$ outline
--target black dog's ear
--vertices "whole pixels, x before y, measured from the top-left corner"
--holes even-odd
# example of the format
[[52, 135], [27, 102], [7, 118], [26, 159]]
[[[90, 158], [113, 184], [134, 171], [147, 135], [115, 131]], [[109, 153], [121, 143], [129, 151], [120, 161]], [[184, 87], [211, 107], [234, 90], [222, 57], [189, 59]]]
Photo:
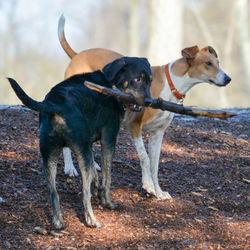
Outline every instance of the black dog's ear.
[[138, 58], [144, 61], [146, 65], [150, 70], [151, 66], [148, 60], [146, 59], [148, 58], [140, 57], [142, 58]]
[[147, 75], [152, 76], [151, 66], [149, 62], [146, 58], [136, 57], [126, 57], [124, 58], [127, 65], [128, 64], [135, 64], [139, 65], [139, 67], [140, 71], [144, 71], [144, 73], [149, 74]]
[[140, 58], [141, 61], [142, 59], [145, 63], [145, 67], [146, 67], [145, 71], [150, 75], [152, 75], [151, 68], [151, 66], [148, 60], [146, 59], [148, 58]]
[[103, 73], [108, 81], [113, 81], [116, 76], [125, 66], [129, 64], [140, 65], [140, 70], [144, 70], [150, 77], [152, 75], [151, 68], [150, 64], [146, 58], [128, 57], [124, 57], [117, 59], [110, 63], [105, 66], [102, 70]]
[[108, 81], [113, 81], [118, 72], [126, 65], [125, 59], [123, 58], [119, 58], [108, 64], [102, 69], [102, 71]]

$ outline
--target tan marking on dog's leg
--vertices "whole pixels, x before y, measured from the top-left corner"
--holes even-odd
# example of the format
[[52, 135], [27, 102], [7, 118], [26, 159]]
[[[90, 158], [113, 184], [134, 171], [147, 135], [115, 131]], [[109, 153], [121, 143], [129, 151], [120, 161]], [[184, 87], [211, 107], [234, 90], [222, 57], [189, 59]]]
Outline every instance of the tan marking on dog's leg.
[[129, 126], [129, 130], [131, 135], [133, 139], [136, 138], [141, 137], [141, 127], [139, 122], [134, 121], [130, 123]]

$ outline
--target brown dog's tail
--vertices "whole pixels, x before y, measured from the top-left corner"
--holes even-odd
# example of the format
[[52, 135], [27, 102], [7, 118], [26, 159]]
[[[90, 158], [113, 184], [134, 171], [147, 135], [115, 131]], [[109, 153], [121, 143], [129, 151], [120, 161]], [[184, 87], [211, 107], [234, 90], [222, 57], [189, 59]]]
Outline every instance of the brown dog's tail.
[[67, 41], [65, 37], [64, 29], [65, 21], [64, 15], [62, 14], [59, 19], [58, 26], [58, 35], [60, 43], [62, 47], [67, 54], [71, 59], [76, 55], [78, 54], [70, 47], [70, 46]]
[[60, 114], [60, 110], [59, 110], [58, 106], [54, 105], [51, 103], [47, 103], [46, 101], [42, 102], [39, 102], [34, 100], [27, 95], [20, 86], [15, 80], [11, 78], [7, 78], [9, 81], [18, 98], [21, 100], [24, 105], [33, 110], [50, 114]]

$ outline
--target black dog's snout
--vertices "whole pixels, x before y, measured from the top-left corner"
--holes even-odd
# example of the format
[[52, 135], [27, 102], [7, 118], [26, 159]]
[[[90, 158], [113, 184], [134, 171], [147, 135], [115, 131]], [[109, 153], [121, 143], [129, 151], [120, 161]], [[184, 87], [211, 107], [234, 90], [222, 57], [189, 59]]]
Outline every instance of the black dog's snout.
[[231, 78], [227, 75], [225, 75], [224, 80], [224, 81], [227, 85], [231, 80]]
[[150, 105], [153, 101], [154, 100], [150, 97], [152, 96], [148, 97], [147, 96], [144, 100], [144, 103], [146, 107], [150, 106]]

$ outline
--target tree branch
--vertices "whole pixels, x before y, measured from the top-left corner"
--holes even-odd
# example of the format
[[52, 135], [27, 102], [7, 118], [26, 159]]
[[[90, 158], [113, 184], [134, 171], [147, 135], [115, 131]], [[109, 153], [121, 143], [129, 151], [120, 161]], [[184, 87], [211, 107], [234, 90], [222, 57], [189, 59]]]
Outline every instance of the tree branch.
[[[143, 106], [150, 107], [156, 109], [166, 110], [171, 112], [188, 115], [193, 116], [203, 116], [224, 119], [234, 116], [238, 115], [236, 114], [231, 112], [227, 112], [222, 110], [218, 110], [204, 109], [202, 108], [185, 106], [170, 102], [166, 101], [161, 98], [154, 99], [150, 98], [146, 98]], [[108, 95], [114, 96], [121, 101], [125, 102], [126, 103], [132, 103], [137, 104], [136, 98], [133, 95], [129, 94], [123, 92], [118, 89], [113, 89], [102, 86], [86, 81], [84, 82], [85, 86], [93, 90], [103, 94]]]

